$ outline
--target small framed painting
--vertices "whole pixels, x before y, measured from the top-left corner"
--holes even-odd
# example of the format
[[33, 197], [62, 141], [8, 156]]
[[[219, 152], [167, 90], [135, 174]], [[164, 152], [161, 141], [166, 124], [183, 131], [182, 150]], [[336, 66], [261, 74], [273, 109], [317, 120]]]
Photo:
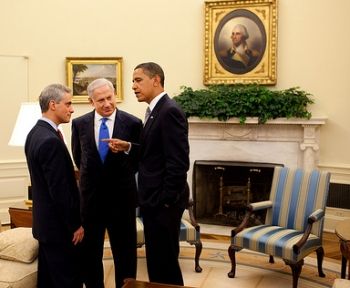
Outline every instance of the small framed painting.
[[123, 101], [122, 86], [122, 57], [68, 57], [66, 59], [66, 68], [67, 86], [71, 88], [73, 93], [73, 103], [89, 103], [87, 92], [87, 87], [89, 83], [98, 78], [105, 78], [112, 82], [115, 89], [116, 101], [121, 102]]

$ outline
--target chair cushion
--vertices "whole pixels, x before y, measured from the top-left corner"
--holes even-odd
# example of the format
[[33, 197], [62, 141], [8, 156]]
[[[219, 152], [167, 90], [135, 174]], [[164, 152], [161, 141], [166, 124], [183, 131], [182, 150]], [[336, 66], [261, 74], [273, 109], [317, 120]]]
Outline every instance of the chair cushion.
[[0, 233], [0, 258], [3, 259], [21, 262], [25, 263], [29, 263], [33, 262], [36, 258], [38, 254], [38, 244], [37, 240], [32, 237], [32, 228], [15, 228], [13, 229], [6, 230]]
[[138, 217], [136, 217], [136, 221], [137, 237], [137, 245], [140, 246], [144, 245], [145, 241], [144, 236], [144, 228], [142, 220], [142, 218]]
[[232, 244], [240, 248], [245, 248], [282, 258], [293, 262], [297, 262], [322, 245], [320, 238], [310, 233], [308, 240], [303, 246], [299, 254], [294, 253], [293, 246], [303, 237], [303, 232], [295, 230], [283, 228], [278, 226], [264, 225], [260, 225], [245, 229], [232, 238]]
[[18, 262], [0, 259], [0, 288], [32, 288], [36, 287], [37, 279], [37, 260], [36, 260], [29, 264]]
[[[200, 239], [200, 234], [193, 226], [190, 222], [183, 218], [181, 220], [179, 241], [189, 241], [187, 242], [195, 241]], [[145, 241], [144, 236], [144, 228], [143, 224], [142, 219], [141, 217], [136, 217], [137, 237], [137, 245], [140, 246], [144, 245]]]
[[185, 241], [189, 242], [198, 240], [199, 238], [200, 240], [200, 234], [190, 222], [183, 218], [181, 220], [180, 233], [179, 240], [181, 241]]

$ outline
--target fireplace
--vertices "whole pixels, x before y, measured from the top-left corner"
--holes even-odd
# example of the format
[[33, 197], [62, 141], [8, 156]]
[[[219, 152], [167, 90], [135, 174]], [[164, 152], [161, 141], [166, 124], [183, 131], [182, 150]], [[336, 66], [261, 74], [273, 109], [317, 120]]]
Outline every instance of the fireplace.
[[[189, 119], [190, 167], [187, 180], [191, 188], [191, 195], [194, 200], [194, 207], [197, 217], [201, 218], [198, 222], [209, 221], [226, 225], [241, 218], [243, 213], [243, 204], [266, 199], [271, 183], [273, 167], [277, 164], [292, 168], [312, 169], [318, 166], [320, 142], [320, 129], [326, 122], [326, 118], [298, 119], [278, 119], [270, 120], [261, 126], [256, 118], [247, 118], [245, 124], [240, 124], [238, 119], [233, 119], [223, 122], [212, 119], [201, 119], [193, 117]], [[222, 186], [219, 186], [221, 174], [222, 178]], [[210, 196], [203, 196], [202, 193], [209, 193]], [[219, 198], [220, 192], [225, 197]], [[259, 222], [264, 218], [260, 215]], [[255, 193], [255, 189], [260, 191]]]
[[[194, 210], [196, 220], [201, 223], [220, 225], [237, 226], [245, 215], [245, 206], [251, 202], [266, 201], [269, 197], [274, 168], [277, 165], [281, 166], [281, 164], [269, 163], [242, 162], [228, 161], [214, 161], [198, 160], [194, 163], [192, 183], [192, 191], [195, 205]], [[256, 214], [256, 218], [252, 218], [252, 225], [260, 224], [264, 222], [265, 212]]]

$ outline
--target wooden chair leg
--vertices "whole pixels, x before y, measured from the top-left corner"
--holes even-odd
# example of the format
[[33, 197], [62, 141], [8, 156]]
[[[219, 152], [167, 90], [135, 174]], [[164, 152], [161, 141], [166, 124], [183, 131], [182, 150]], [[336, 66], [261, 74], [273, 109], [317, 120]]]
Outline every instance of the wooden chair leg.
[[348, 241], [340, 241], [340, 248], [342, 255], [341, 275], [341, 278], [346, 278], [346, 269], [348, 260], [349, 260], [348, 271], [348, 280], [350, 280], [350, 242]]
[[343, 256], [342, 255], [341, 264], [341, 279], [345, 279], [346, 275], [346, 273], [347, 259]]
[[318, 269], [319, 277], [325, 277], [325, 274], [324, 274], [322, 266], [323, 262], [324, 255], [324, 251], [323, 247], [319, 247], [316, 251], [317, 255], [317, 259]]
[[230, 278], [234, 278], [235, 277], [236, 267], [236, 263], [235, 254], [236, 252], [233, 245], [229, 245], [231, 246], [228, 249], [228, 253], [231, 260], [231, 270], [228, 274], [229, 279]]
[[196, 248], [195, 257], [195, 271], [198, 273], [202, 272], [202, 269], [199, 264], [199, 260], [202, 250], [202, 244], [201, 240], [199, 240], [194, 243], [194, 244]]
[[195, 245], [196, 250], [195, 251], [195, 259], [194, 257], [195, 263], [195, 271], [198, 273], [202, 272], [202, 269], [199, 264], [199, 261], [202, 250], [202, 243], [200, 239], [199, 240], [193, 241], [186, 241], [192, 245]]
[[291, 263], [290, 261], [283, 259], [285, 263], [291, 267], [293, 279], [293, 284], [292, 286], [293, 288], [297, 288], [298, 284], [298, 280], [301, 273], [302, 267], [304, 263], [304, 261], [303, 259], [296, 263]]

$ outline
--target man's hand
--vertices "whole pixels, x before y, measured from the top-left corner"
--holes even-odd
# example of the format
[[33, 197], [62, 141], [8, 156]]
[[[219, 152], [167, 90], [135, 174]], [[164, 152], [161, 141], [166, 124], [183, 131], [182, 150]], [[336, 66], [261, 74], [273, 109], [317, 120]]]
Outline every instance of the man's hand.
[[112, 139], [103, 139], [100, 141], [108, 142], [109, 147], [111, 151], [115, 153], [122, 152], [129, 152], [129, 151], [131, 147], [131, 143], [120, 139], [114, 138], [110, 138]]
[[73, 239], [72, 241], [74, 245], [76, 245], [82, 241], [84, 236], [84, 229], [81, 225], [74, 233], [73, 235]]

